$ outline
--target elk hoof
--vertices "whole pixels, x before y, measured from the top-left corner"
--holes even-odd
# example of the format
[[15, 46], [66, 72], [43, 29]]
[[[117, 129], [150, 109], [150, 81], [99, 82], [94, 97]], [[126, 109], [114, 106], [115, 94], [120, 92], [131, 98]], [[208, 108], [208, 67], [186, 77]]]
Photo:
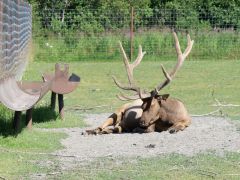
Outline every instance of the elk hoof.
[[103, 129], [105, 130], [101, 131], [101, 134], [109, 134], [113, 133], [113, 130], [111, 129]]
[[83, 135], [87, 134], [88, 135], [96, 135], [97, 134], [95, 130], [86, 130], [86, 132], [81, 134], [83, 134]]
[[82, 132], [81, 135], [88, 135], [88, 133], [86, 132]]
[[86, 130], [86, 134], [91, 135], [96, 135], [101, 133], [102, 129], [100, 128], [95, 128], [97, 129], [90, 130]]
[[178, 132], [178, 130], [174, 128], [170, 128], [169, 131], [169, 133], [173, 134]]

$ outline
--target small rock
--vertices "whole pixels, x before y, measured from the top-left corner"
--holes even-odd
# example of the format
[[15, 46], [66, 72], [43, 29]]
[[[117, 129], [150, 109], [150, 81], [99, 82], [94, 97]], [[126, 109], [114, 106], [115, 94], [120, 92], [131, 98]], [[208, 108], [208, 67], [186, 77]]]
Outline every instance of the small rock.
[[150, 144], [146, 146], [144, 147], [146, 148], [155, 148], [156, 145], [154, 144]]

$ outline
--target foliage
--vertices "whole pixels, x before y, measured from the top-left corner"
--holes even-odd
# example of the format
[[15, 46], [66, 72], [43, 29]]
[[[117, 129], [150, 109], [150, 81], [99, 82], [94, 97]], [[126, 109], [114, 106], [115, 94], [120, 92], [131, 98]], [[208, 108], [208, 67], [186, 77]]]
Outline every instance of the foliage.
[[203, 179], [207, 180], [214, 179], [239, 179], [240, 173], [239, 175], [240, 168], [239, 163], [240, 157], [240, 153], [227, 153], [220, 157], [211, 153], [207, 153], [203, 154], [199, 154], [193, 157], [189, 157], [177, 154], [165, 155], [160, 155], [156, 157], [152, 158], [127, 158], [121, 158], [109, 158], [99, 159], [86, 165], [82, 165], [75, 169], [70, 172], [65, 172], [56, 176], [55, 178], [60, 179], [78, 179], [80, 176], [80, 179], [96, 179], [103, 180], [120, 179], [143, 180], [147, 179], [151, 180], [160, 179], [185, 179], [183, 180]]
[[[42, 131], [36, 128], [75, 127], [81, 127], [82, 125], [80, 114], [96, 112], [111, 112], [122, 104], [115, 96], [119, 91], [113, 83], [110, 75], [115, 74], [121, 82], [126, 82], [126, 77], [122, 62], [120, 60], [117, 62], [74, 62], [70, 64], [70, 71], [75, 73], [81, 76], [81, 82], [77, 90], [66, 96], [65, 105], [66, 120], [55, 119], [57, 114], [51, 114], [47, 109], [47, 104], [49, 104], [49, 95], [40, 101], [34, 113], [33, 122], [34, 120], [33, 130], [29, 131], [25, 129], [16, 138], [6, 133], [11, 131], [11, 112], [5, 109], [1, 110], [0, 123], [1, 136], [0, 137], [0, 173], [2, 178], [9, 179], [39, 179], [42, 174], [43, 178], [52, 179], [118, 179], [122, 178], [137, 179], [145, 179], [149, 177], [153, 179], [159, 178], [174, 179], [178, 178], [187, 179], [209, 178], [224, 179], [228, 179], [234, 177], [238, 178], [239, 166], [239, 154], [228, 154], [220, 157], [212, 155], [203, 155], [191, 157], [187, 157], [178, 155], [160, 156], [153, 159], [123, 159], [122, 163], [118, 160], [111, 159], [107, 160], [92, 161], [87, 163], [83, 162], [81, 167], [69, 170], [62, 170], [60, 164], [59, 157], [54, 156], [49, 153], [61, 148], [60, 139], [67, 137], [61, 133], [56, 133], [52, 130], [46, 131]], [[215, 61], [192, 61], [187, 59], [182, 69], [177, 76], [175, 81], [165, 90], [173, 96], [177, 98], [181, 98], [191, 114], [196, 114], [207, 113], [218, 108], [211, 106], [215, 103], [214, 97], [224, 104], [240, 104], [238, 93], [240, 89], [239, 78], [239, 73], [240, 61], [224, 61], [220, 63]], [[136, 70], [134, 75], [137, 83], [149, 90], [155, 87], [159, 80], [163, 79], [160, 68], [160, 61], [143, 61]], [[37, 62], [31, 62], [24, 76], [24, 80], [39, 80], [43, 72], [53, 71], [54, 67], [54, 63]], [[239, 107], [223, 107], [222, 111], [223, 115], [233, 117], [237, 120], [240, 120]], [[173, 66], [174, 62], [168, 61], [162, 63], [168, 70]], [[112, 167], [107, 170], [106, 167]]]
[[175, 28], [188, 29], [193, 27], [198, 27], [196, 24], [208, 22], [212, 28], [218, 27], [219, 28], [228, 28], [237, 29], [239, 24], [240, 9], [240, 5], [239, 1], [229, 0], [231, 1], [215, 0], [185, 0], [181, 1], [173, 0], [160, 0], [162, 1], [150, 0], [139, 1], [133, 0], [129, 1], [125, 0], [118, 0], [114, 1], [106, 0], [93, 0], [89, 1], [79, 0], [56, 0], [52, 1], [48, 0], [28, 0], [33, 5], [34, 17], [33, 23], [37, 20], [41, 22], [38, 26], [34, 26], [36, 31], [42, 28], [50, 28], [54, 32], [62, 33], [68, 29], [70, 30], [74, 29], [89, 34], [97, 32], [102, 32], [105, 30], [113, 30], [117, 28], [122, 28], [129, 25], [130, 6], [135, 8], [135, 23], [136, 27], [142, 24], [149, 26], [158, 25], [162, 25]]
[[[169, 93], [174, 97], [179, 98], [184, 101], [184, 103], [191, 114], [204, 114], [219, 109], [211, 105], [216, 104], [214, 97], [224, 104], [240, 104], [240, 99], [238, 98], [240, 89], [239, 76], [240, 61], [236, 60], [231, 60], [219, 62], [210, 60], [206, 61], [193, 61], [190, 59], [186, 59], [183, 67], [176, 78], [178, 78], [172, 84], [164, 89], [162, 93]], [[127, 79], [123, 63], [120, 58], [118, 61], [108, 62], [98, 62], [94, 61], [86, 62], [72, 62], [70, 65], [70, 72], [76, 73], [82, 78], [78, 88], [73, 92], [66, 96], [66, 113], [75, 114], [79, 118], [79, 114], [85, 113], [102, 112], [112, 112], [124, 103], [116, 98], [116, 94], [118, 94], [119, 90], [114, 84], [110, 75], [116, 75], [121, 83], [126, 83]], [[176, 61], [176, 57], [172, 57], [174, 61], [167, 61], [163, 62], [159, 61], [148, 61], [149, 56], [146, 54], [140, 65], [134, 70], [134, 76], [137, 84], [149, 91], [154, 88], [164, 77], [161, 72], [160, 64], [162, 63], [168, 71], [172, 68]], [[26, 73], [24, 79], [33, 79], [33, 74], [37, 74], [35, 70], [41, 68], [43, 72], [50, 69], [50, 67], [54, 67], [54, 63], [34, 62], [30, 64], [29, 69]], [[239, 107], [223, 107], [221, 111], [223, 115], [236, 119], [240, 119]], [[72, 123], [72, 118], [68, 118], [65, 123]], [[44, 127], [47, 122], [42, 122], [39, 126]], [[44, 115], [37, 115], [41, 117]]]
[[[130, 47], [129, 38], [121, 34], [109, 33], [105, 33], [105, 35], [98, 36], [93, 34], [90, 36], [74, 32], [65, 34], [64, 37], [51, 33], [47, 32], [45, 36], [35, 37], [33, 42], [34, 48], [34, 57], [36, 61], [55, 62], [63, 59], [65, 62], [93, 60], [104, 61], [108, 60], [113, 61], [121, 59], [118, 44], [119, 40], [123, 42], [124, 47], [128, 55]], [[230, 31], [222, 32], [215, 32], [209, 31], [209, 22], [201, 22], [201, 31], [192, 30], [190, 34], [195, 43], [190, 58], [193, 60], [206, 60], [210, 59], [215, 60], [238, 59], [240, 56], [240, 52], [238, 48], [240, 46], [239, 33]], [[134, 39], [134, 53], [136, 56], [138, 45], [142, 43], [143, 50], [147, 52], [146, 56], [148, 60], [173, 60], [175, 55], [174, 51], [172, 34], [168, 31], [150, 30], [147, 32], [136, 33]], [[183, 48], [186, 46], [186, 33], [178, 33], [179, 39]], [[193, 22], [195, 18], [191, 18]], [[184, 23], [184, 21], [178, 23]]]
[[125, 45], [125, 49], [130, 49], [129, 35], [130, 13], [130, 8], [134, 6], [134, 32], [135, 30], [134, 46], [135, 50], [140, 42], [149, 55], [151, 53], [153, 59], [159, 58], [164, 59], [172, 59], [168, 55], [168, 48], [171, 47], [171, 37], [166, 32], [171, 29], [175, 29], [179, 32], [190, 32], [191, 36], [196, 42], [197, 50], [192, 52], [192, 57], [201, 57], [201, 59], [238, 59], [239, 55], [237, 48], [239, 45], [239, 32], [240, 22], [238, 17], [240, 16], [240, 5], [239, 1], [207, 0], [185, 0], [181, 1], [173, 0], [163, 0], [159, 1], [153, 0], [136, 1], [118, 0], [114, 1], [106, 0], [93, 0], [89, 1], [79, 0], [56, 0], [52, 1], [48, 0], [29, 0], [33, 7], [33, 36], [35, 53], [34, 56], [35, 60], [52, 61], [57, 61], [60, 59], [67, 61], [74, 61], [104, 59], [112, 60], [119, 59], [119, 54], [117, 46], [117, 40], [123, 41]]

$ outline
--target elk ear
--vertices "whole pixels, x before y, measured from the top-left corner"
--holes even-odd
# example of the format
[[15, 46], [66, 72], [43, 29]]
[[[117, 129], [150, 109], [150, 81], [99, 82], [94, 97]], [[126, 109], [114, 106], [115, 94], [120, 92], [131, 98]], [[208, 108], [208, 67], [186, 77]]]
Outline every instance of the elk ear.
[[152, 97], [148, 97], [140, 99], [144, 102], [146, 102], [152, 99]]
[[161, 95], [162, 99], [162, 100], [166, 100], [170, 95], [171, 94], [163, 94], [165, 95]]

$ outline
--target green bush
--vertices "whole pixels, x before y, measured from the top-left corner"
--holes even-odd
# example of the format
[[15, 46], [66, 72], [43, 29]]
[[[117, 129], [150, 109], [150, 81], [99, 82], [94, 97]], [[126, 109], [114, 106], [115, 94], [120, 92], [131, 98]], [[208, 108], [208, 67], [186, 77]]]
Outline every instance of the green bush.
[[[111, 33], [94, 35], [90, 36], [77, 33], [66, 34], [65, 36], [59, 36], [58, 34], [50, 33], [46, 36], [38, 37], [34, 37], [34, 54], [35, 60], [46, 61], [57, 61], [62, 60], [67, 62], [72, 61], [99, 60], [117, 60], [121, 59], [121, 55], [119, 51], [118, 40], [123, 41], [122, 42], [127, 54], [130, 55], [130, 42], [129, 37]], [[209, 60], [238, 59], [240, 56], [240, 52], [238, 48], [240, 46], [240, 42], [238, 36], [238, 32], [230, 31], [216, 32], [208, 30], [208, 24], [202, 24], [202, 30], [191, 30], [190, 33], [191, 37], [195, 42], [190, 58], [200, 60]], [[138, 52], [138, 45], [142, 44], [143, 50], [147, 52], [145, 59], [148, 60], [174, 60], [176, 56], [172, 34], [168, 31], [147, 30], [149, 31], [136, 33], [134, 37], [134, 57], [136, 57]], [[179, 32], [178, 35], [182, 49], [186, 48], [186, 33]]]

